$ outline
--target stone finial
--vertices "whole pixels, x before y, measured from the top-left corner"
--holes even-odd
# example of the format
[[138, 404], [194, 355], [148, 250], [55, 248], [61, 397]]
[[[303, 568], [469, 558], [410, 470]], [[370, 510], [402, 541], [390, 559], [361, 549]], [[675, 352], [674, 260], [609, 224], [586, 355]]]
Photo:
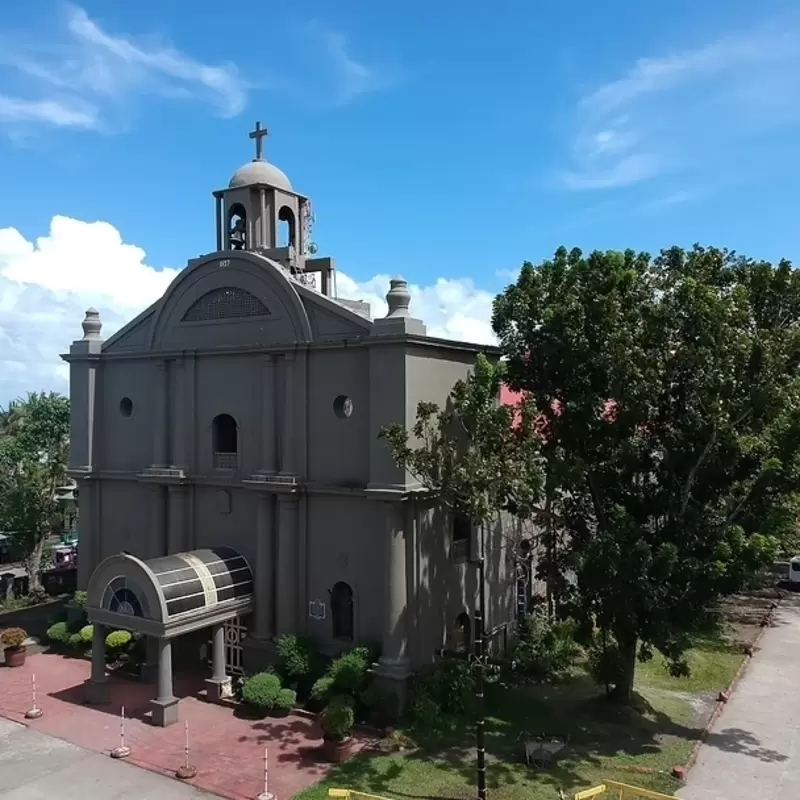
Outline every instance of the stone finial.
[[93, 308], [89, 308], [85, 313], [85, 318], [82, 324], [84, 335], [82, 340], [97, 340], [101, 338], [100, 333], [102, 328], [102, 324], [100, 320], [99, 312]]
[[408, 284], [406, 280], [402, 279], [392, 279], [390, 282], [390, 288], [386, 296], [388, 311], [386, 318], [394, 318], [409, 317], [409, 308], [411, 296], [408, 290]]

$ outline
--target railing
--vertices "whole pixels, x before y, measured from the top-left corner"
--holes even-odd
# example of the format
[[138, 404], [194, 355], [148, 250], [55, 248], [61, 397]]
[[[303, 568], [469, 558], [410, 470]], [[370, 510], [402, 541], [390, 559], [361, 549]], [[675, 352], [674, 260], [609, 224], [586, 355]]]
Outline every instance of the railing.
[[572, 800], [587, 800], [616, 792], [619, 800], [633, 800], [637, 798], [642, 798], [645, 800], [675, 800], [674, 796], [665, 794], [650, 790], [611, 780], [605, 780], [603, 784], [575, 793]]

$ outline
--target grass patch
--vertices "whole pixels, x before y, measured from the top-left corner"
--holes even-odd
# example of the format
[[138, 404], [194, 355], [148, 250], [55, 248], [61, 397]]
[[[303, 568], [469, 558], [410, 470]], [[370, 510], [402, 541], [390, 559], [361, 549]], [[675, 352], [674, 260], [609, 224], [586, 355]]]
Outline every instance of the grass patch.
[[[668, 772], [675, 765], [686, 761], [711, 708], [715, 693], [727, 687], [744, 655], [720, 639], [701, 640], [689, 654], [692, 677], [673, 678], [661, 656], [637, 667], [635, 708], [620, 708], [609, 704], [601, 690], [582, 674], [560, 685], [529, 685], [494, 682], [487, 687], [487, 784], [494, 800], [552, 800], [560, 787], [568, 794], [601, 782], [605, 777], [671, 794], [680, 784]], [[329, 787], [348, 788], [403, 800], [429, 798], [445, 800], [466, 800], [475, 796], [474, 728], [470, 714], [458, 719], [438, 719], [435, 726], [423, 729], [411, 726], [396, 733], [398, 740], [407, 737], [415, 749], [404, 753], [362, 754], [341, 765], [335, 766], [326, 779], [295, 796], [300, 800], [323, 800]], [[538, 771], [522, 763], [523, 747], [519, 737], [523, 732], [530, 737], [541, 734], [570, 740], [568, 749], [555, 766]], [[636, 773], [641, 767], [656, 771], [648, 774]]]
[[741, 647], [736, 647], [721, 639], [709, 638], [698, 642], [696, 646], [688, 652], [688, 661], [690, 668], [690, 676], [682, 678], [675, 678], [670, 675], [665, 660], [659, 653], [655, 653], [653, 660], [637, 665], [637, 680], [650, 687], [687, 692], [720, 691], [728, 686], [742, 663], [744, 657]]

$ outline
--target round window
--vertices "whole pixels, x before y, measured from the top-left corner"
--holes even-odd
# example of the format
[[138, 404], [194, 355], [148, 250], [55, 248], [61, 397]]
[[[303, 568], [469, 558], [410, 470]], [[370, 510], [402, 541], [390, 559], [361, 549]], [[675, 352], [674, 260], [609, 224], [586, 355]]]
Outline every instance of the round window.
[[350, 417], [353, 411], [353, 403], [351, 398], [345, 395], [339, 395], [334, 401], [333, 408], [336, 415], [340, 418], [345, 419]]
[[123, 417], [130, 417], [133, 412], [133, 403], [131, 399], [127, 397], [123, 397], [120, 401], [119, 405], [119, 409], [120, 413]]

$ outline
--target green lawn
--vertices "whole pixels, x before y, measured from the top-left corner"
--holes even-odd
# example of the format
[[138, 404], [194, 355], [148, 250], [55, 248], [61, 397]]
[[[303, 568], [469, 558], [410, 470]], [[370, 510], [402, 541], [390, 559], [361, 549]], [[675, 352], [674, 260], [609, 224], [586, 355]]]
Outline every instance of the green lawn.
[[[687, 759], [717, 692], [727, 687], [744, 656], [720, 641], [702, 641], [690, 654], [691, 678], [671, 678], [661, 657], [638, 667], [636, 686], [639, 698], [636, 710], [614, 708], [584, 675], [558, 686], [489, 685], [486, 705], [491, 715], [487, 727], [487, 781], [493, 800], [552, 800], [560, 786], [567, 794], [611, 778], [672, 794], [679, 784], [671, 775], [656, 772], [642, 775], [630, 767], [665, 771]], [[300, 800], [321, 800], [329, 787], [348, 788], [396, 798], [438, 798], [458, 800], [475, 796], [474, 731], [468, 719], [444, 720], [437, 731], [398, 731], [393, 738], [417, 747], [405, 752], [360, 755], [333, 769], [328, 778], [296, 796]], [[536, 770], [522, 763], [522, 744], [516, 739], [521, 732], [569, 738], [569, 752], [552, 769]]]

